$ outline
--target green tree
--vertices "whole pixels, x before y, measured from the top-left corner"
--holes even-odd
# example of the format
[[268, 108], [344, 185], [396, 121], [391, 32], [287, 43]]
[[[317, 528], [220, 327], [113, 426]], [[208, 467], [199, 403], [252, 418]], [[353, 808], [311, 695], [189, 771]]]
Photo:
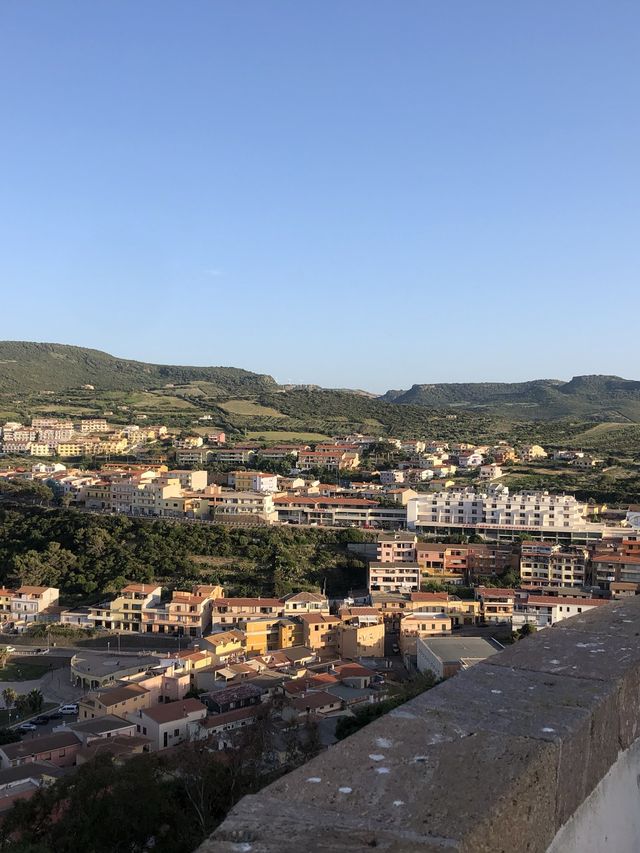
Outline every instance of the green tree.
[[6, 687], [2, 692], [3, 699], [5, 704], [5, 707], [9, 709], [14, 707], [18, 695], [16, 691], [10, 687]]
[[27, 701], [29, 709], [33, 714], [39, 713], [42, 709], [44, 700], [42, 692], [38, 689], [32, 689], [27, 695]]

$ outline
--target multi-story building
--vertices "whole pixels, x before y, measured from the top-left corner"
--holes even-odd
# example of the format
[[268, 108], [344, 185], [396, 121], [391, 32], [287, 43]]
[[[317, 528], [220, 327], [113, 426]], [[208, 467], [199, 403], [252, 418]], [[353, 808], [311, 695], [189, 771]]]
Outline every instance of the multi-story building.
[[[31, 427], [36, 430], [51, 429], [73, 429], [73, 424], [71, 420], [66, 420], [55, 418], [43, 417], [41, 418], [33, 418], [32, 420]], [[7, 423], [5, 426], [9, 426]]]
[[85, 720], [98, 718], [108, 715], [114, 715], [120, 717], [125, 717], [130, 713], [134, 713], [149, 706], [151, 699], [151, 692], [138, 684], [119, 684], [109, 688], [88, 693], [78, 701], [78, 720]]
[[512, 619], [512, 626], [515, 631], [526, 624], [532, 625], [538, 629], [553, 625], [562, 620], [601, 606], [607, 606], [610, 602], [603, 599], [592, 599], [551, 596], [534, 594], [526, 596], [520, 596], [516, 599]]
[[205, 470], [170, 470], [166, 475], [168, 479], [177, 479], [182, 489], [190, 491], [201, 491], [207, 488], [208, 480], [208, 472]]
[[528, 462], [534, 461], [546, 458], [548, 455], [544, 448], [536, 444], [529, 444], [520, 448], [519, 454], [521, 459]]
[[59, 598], [59, 589], [50, 587], [23, 585], [16, 590], [10, 600], [10, 608], [11, 620], [14, 624], [14, 628], [34, 622], [44, 617], [46, 609], [57, 605]]
[[406, 511], [404, 507], [384, 507], [375, 501], [362, 498], [340, 497], [327, 498], [313, 495], [289, 495], [275, 496], [274, 502], [279, 521], [297, 524], [343, 527], [403, 527], [406, 519]]
[[592, 574], [592, 582], [604, 589], [610, 589], [611, 584], [626, 583], [640, 585], [640, 540], [634, 539], [624, 539], [617, 547], [604, 550], [599, 550], [594, 553], [591, 560]]
[[162, 589], [160, 585], [132, 583], [124, 587], [113, 600], [89, 607], [89, 618], [95, 626], [119, 631], [136, 632], [143, 632], [143, 612], [148, 608], [153, 608], [159, 605], [161, 601]]
[[302, 637], [302, 642], [304, 646], [319, 654], [330, 652], [337, 653], [339, 641], [339, 628], [341, 624], [341, 618], [327, 614], [307, 613], [300, 616], [303, 630]]
[[355, 659], [361, 657], [383, 657], [385, 652], [385, 627], [382, 613], [374, 607], [353, 607], [341, 608], [339, 615], [341, 622], [338, 629], [338, 651], [341, 657], [347, 659]]
[[182, 490], [178, 477], [159, 476], [152, 471], [146, 475], [138, 475], [125, 479], [111, 481], [110, 506], [114, 511], [139, 516], [158, 516], [162, 501], [169, 498], [181, 496]]
[[50, 444], [58, 444], [58, 443], [71, 441], [74, 435], [74, 431], [73, 428], [48, 428], [39, 430], [38, 439], [39, 441]]
[[299, 615], [303, 613], [329, 613], [329, 603], [327, 597], [323, 594], [305, 591], [290, 594], [284, 597], [284, 612], [286, 616], [290, 616]]
[[283, 600], [275, 598], [220, 598], [214, 599], [212, 614], [213, 626], [220, 626], [224, 629], [236, 626], [246, 621], [267, 616], [272, 617], [283, 617], [285, 613], [285, 605]]
[[400, 622], [399, 641], [401, 653], [405, 655], [416, 655], [416, 641], [418, 637], [423, 638], [437, 636], [445, 636], [452, 633], [452, 621], [448, 614], [425, 611], [404, 614]]
[[274, 493], [278, 491], [278, 475], [257, 471], [248, 470], [246, 471], [236, 471], [228, 473], [228, 484], [237, 491], [250, 491], [270, 493]]
[[586, 505], [579, 502], [573, 496], [546, 492], [523, 492], [511, 494], [505, 486], [492, 486], [485, 492], [477, 492], [471, 489], [443, 491], [424, 495], [409, 501], [407, 505], [407, 524], [410, 530], [439, 534], [463, 533], [484, 535], [493, 539], [511, 539], [523, 532], [527, 532], [534, 539], [538, 533], [546, 539], [577, 544], [586, 544], [599, 541], [608, 532], [604, 525], [586, 521]]
[[213, 451], [204, 447], [197, 447], [193, 448], [176, 449], [176, 460], [178, 464], [203, 464], [209, 461], [213, 455]]
[[214, 518], [222, 516], [245, 518], [250, 517], [257, 521], [272, 523], [278, 520], [278, 515], [275, 508], [274, 499], [272, 494], [249, 491], [223, 491], [218, 494], [209, 497], [210, 514]]
[[386, 485], [391, 485], [403, 483], [405, 482], [405, 471], [401, 470], [386, 470], [384, 471], [380, 471], [379, 475], [381, 484]]
[[426, 611], [433, 613], [442, 613], [448, 615], [454, 627], [477, 625], [481, 620], [481, 602], [477, 600], [462, 599], [458, 597], [444, 593], [415, 592], [409, 594], [405, 612], [414, 612]]
[[379, 534], [377, 541], [377, 561], [383, 563], [408, 562], [414, 563], [416, 560], [417, 536], [415, 534], [404, 531], [396, 531]]
[[480, 578], [499, 576], [514, 566], [513, 546], [509, 545], [485, 544], [469, 544], [465, 545], [438, 543], [421, 543], [416, 544], [416, 559], [421, 568], [423, 577], [450, 583], [472, 582]]
[[480, 587], [475, 590], [475, 598], [481, 602], [482, 614], [485, 623], [494, 623], [498, 624], [512, 622], [514, 607], [517, 595], [516, 590], [512, 589], [505, 589], [486, 587]]
[[520, 573], [522, 584], [527, 587], [539, 588], [560, 587], [558, 588], [581, 587], [586, 584], [589, 553], [585, 547], [571, 546], [562, 546], [554, 543], [530, 541], [526, 541], [521, 544]]
[[31, 455], [34, 456], [44, 457], [48, 456], [53, 455], [53, 448], [48, 443], [38, 442], [31, 442], [29, 449]]
[[202, 447], [204, 443], [202, 436], [197, 435], [193, 435], [174, 439], [173, 444], [176, 449], [190, 449]]
[[217, 448], [212, 452], [215, 457], [220, 463], [239, 464], [245, 465], [255, 457], [257, 449], [237, 446], [236, 446], [229, 448]]
[[360, 458], [357, 450], [344, 449], [338, 446], [336, 447], [330, 446], [312, 451], [306, 450], [300, 453], [297, 460], [296, 467], [303, 471], [312, 469], [345, 470], [353, 470], [357, 469], [360, 463]]
[[394, 562], [376, 562], [369, 562], [368, 571], [368, 588], [370, 593], [379, 592], [387, 593], [392, 592], [410, 592], [419, 591], [421, 574], [417, 561], [413, 563], [404, 561]]
[[196, 585], [191, 592], [179, 590], [174, 590], [171, 594], [171, 599], [166, 601], [154, 601], [143, 608], [141, 630], [147, 633], [165, 633], [196, 637], [201, 637], [211, 628], [213, 601], [222, 596], [222, 587], [218, 586], [205, 587]]
[[95, 419], [84, 419], [80, 421], [80, 432], [85, 434], [96, 433], [105, 433], [111, 431], [111, 428], [105, 419]]
[[66, 442], [59, 442], [56, 447], [56, 455], [62, 458], [70, 458], [81, 457], [89, 454], [94, 446], [82, 441], [75, 441], [71, 440]]
[[157, 751], [174, 746], [194, 736], [196, 732], [198, 722], [207, 717], [207, 708], [198, 699], [190, 698], [179, 702], [165, 703], [142, 709], [127, 714], [127, 719], [136, 724], [137, 733], [150, 739], [149, 751]]

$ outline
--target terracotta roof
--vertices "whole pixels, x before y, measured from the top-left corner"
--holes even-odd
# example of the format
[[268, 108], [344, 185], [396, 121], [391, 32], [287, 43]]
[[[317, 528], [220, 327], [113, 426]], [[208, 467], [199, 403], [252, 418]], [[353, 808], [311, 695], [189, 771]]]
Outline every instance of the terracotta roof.
[[50, 587], [40, 586], [30, 586], [26, 585], [18, 588], [16, 592], [19, 594], [40, 594], [50, 589]]
[[158, 588], [159, 584], [144, 584], [132, 583], [124, 587], [120, 592], [137, 592], [145, 594], [149, 594]]
[[410, 594], [410, 600], [414, 602], [449, 602], [449, 597], [448, 593], [420, 592], [414, 592]]
[[283, 607], [284, 603], [281, 599], [273, 598], [219, 598], [213, 600], [216, 607], [228, 606], [239, 607], [245, 606], [248, 607], [258, 606], [271, 607]]
[[330, 705], [341, 705], [341, 700], [335, 696], [325, 691], [309, 692], [303, 696], [296, 697], [291, 700], [291, 704], [298, 710], [304, 711], [308, 708], [314, 710]]
[[[99, 702], [107, 707], [124, 702], [137, 696], [149, 693], [147, 689], [136, 684], [133, 683], [121, 686], [117, 686], [113, 688], [98, 692], [95, 696]], [[80, 701], [85, 701], [85, 698], [94, 698], [90, 696], [84, 697]]]
[[610, 604], [611, 600], [601, 599], [596, 599], [569, 597], [550, 596], [538, 595], [529, 595], [526, 606], [536, 605], [545, 606], [568, 605], [588, 607], [601, 606]]
[[200, 711], [206, 712], [206, 706], [196, 698], [190, 698], [157, 705], [143, 710], [142, 713], [149, 718], [160, 724], [176, 721], [184, 718], [189, 714]]
[[15, 760], [79, 744], [81, 740], [72, 732], [56, 732], [48, 735], [38, 736], [15, 743], [0, 745], [0, 751], [4, 753], [8, 760]]
[[299, 618], [308, 623], [313, 624], [333, 624], [338, 623], [341, 621], [339, 617], [322, 614], [312, 613], [299, 613]]
[[257, 715], [261, 706], [250, 706], [243, 708], [237, 709], [227, 712], [210, 716], [200, 721], [201, 727], [208, 729], [213, 729], [239, 720], [251, 718]]

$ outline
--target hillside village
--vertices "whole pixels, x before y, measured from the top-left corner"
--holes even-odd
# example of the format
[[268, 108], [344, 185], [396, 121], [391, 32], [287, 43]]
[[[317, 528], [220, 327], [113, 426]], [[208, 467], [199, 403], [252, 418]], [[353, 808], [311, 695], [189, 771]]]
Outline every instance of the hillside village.
[[[65, 590], [26, 583], [0, 589], [0, 608], [5, 636], [28, 639], [37, 626], [50, 633], [113, 637], [104, 651], [73, 650], [69, 659], [70, 715], [57, 724], [46, 716], [24, 724], [23, 740], [0, 747], [0, 811], [11, 807], [18, 780], [21, 797], [32, 796], [52, 773], [69, 772], [104, 750], [121, 760], [202, 740], [221, 753], [238, 749], [252, 726], [262, 725], [266, 710], [276, 730], [274, 762], [287, 762], [285, 744], [294, 736], [303, 750], [311, 726], [317, 727], [318, 747], [335, 741], [337, 722], [384, 703], [410, 678], [444, 679], [490, 657], [514, 639], [640, 592], [640, 510], [633, 505], [610, 507], [548, 490], [511, 491], [504, 481], [513, 465], [549, 465], [588, 471], [604, 464], [602, 459], [579, 450], [549, 450], [535, 443], [518, 445], [393, 438], [352, 434], [314, 443], [229, 441], [223, 431], [207, 426], [198, 433], [178, 432], [162, 424], [117, 426], [105, 418], [67, 419], [39, 417], [26, 424], [8, 421], [2, 428], [0, 495], [8, 505], [30, 499], [28, 489], [43, 486], [47, 504], [81, 512], [196, 525], [361, 531], [347, 549], [366, 565], [366, 585], [340, 597], [306, 589], [280, 596], [241, 597], [219, 584], [196, 584], [184, 589], [132, 581], [102, 600], [63, 606]], [[120, 639], [141, 642], [183, 641], [183, 649], [121, 652]]]

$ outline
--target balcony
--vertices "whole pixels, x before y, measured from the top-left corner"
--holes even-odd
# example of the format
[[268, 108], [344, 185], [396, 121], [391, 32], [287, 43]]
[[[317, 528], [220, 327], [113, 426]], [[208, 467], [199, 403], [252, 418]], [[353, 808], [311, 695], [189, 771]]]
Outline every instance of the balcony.
[[640, 810], [637, 805], [640, 770], [640, 643], [640, 600], [639, 596], [562, 621], [459, 674], [386, 715], [307, 764], [238, 803], [199, 853], [326, 851], [352, 853], [376, 850], [398, 853], [442, 853], [445, 849], [462, 853], [584, 853], [636, 853], [640, 848]]

